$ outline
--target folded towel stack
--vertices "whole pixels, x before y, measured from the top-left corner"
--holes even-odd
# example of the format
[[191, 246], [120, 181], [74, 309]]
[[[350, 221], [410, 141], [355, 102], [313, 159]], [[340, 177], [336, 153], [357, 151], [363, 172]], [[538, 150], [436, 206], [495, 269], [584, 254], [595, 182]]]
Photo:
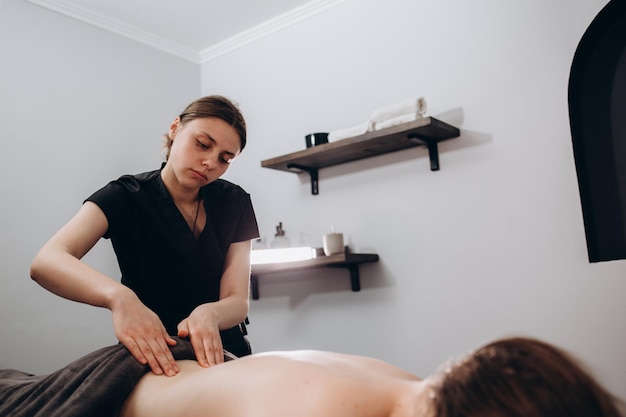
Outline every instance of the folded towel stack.
[[371, 123], [367, 121], [351, 127], [336, 130], [329, 133], [328, 138], [330, 142], [338, 140], [356, 136], [361, 135], [369, 131], [373, 130]]
[[378, 130], [405, 123], [422, 118], [426, 112], [427, 106], [425, 99], [421, 97], [404, 100], [374, 111], [371, 114], [369, 120], [352, 127], [340, 129], [330, 132], [328, 136], [329, 141], [335, 141], [364, 134], [369, 131]]
[[376, 110], [371, 114], [370, 119], [374, 130], [378, 130], [404, 123], [419, 119], [426, 113], [427, 107], [426, 100], [422, 97], [417, 98], [412, 98], [398, 102], [383, 108]]

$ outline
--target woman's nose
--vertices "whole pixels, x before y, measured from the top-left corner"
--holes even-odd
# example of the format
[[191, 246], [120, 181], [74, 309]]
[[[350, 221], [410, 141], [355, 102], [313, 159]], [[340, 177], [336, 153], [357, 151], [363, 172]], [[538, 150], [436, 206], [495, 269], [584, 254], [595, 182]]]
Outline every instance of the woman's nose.
[[218, 162], [219, 155], [218, 155], [211, 153], [205, 157], [202, 164], [209, 169], [213, 169], [217, 166]]
[[222, 157], [219, 152], [215, 151], [216, 152], [208, 152], [204, 157], [202, 164], [208, 168], [209, 169], [214, 169], [218, 168], [222, 165], [221, 163], [221, 159]]

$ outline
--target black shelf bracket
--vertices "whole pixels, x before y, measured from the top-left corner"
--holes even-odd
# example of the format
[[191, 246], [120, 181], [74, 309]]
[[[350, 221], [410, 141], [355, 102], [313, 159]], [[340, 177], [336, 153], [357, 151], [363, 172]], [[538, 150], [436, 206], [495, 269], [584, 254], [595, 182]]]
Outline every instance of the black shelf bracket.
[[351, 286], [352, 292], [356, 292], [360, 291], [361, 287], [360, 284], [360, 280], [359, 267], [356, 265], [349, 265], [348, 268], [350, 272]]
[[354, 292], [359, 292], [361, 289], [359, 268], [358, 264], [333, 265], [332, 264], [328, 267], [343, 268], [348, 269], [350, 274], [351, 290]]
[[415, 133], [412, 133], [406, 136], [410, 140], [422, 144], [426, 144], [429, 152], [430, 166], [431, 171], [438, 171], [440, 168], [439, 162], [438, 143], [437, 141], [430, 140]]
[[295, 168], [309, 173], [311, 182], [311, 192], [313, 196], [319, 194], [319, 178], [318, 169], [309, 167], [294, 163], [290, 163], [286, 166], [290, 169]]
[[430, 163], [431, 167], [431, 171], [435, 171], [439, 170], [439, 163], [438, 144], [437, 142], [433, 142], [429, 141], [427, 145], [429, 152]]

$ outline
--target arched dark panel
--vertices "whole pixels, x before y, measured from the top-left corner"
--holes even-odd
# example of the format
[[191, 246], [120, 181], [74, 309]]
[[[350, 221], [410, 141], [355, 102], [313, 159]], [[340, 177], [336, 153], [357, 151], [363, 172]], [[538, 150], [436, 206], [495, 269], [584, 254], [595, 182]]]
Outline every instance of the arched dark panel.
[[612, 0], [600, 11], [583, 36], [575, 53], [570, 73], [568, 98], [571, 133], [585, 228], [589, 261], [593, 262], [626, 259], [626, 0]]

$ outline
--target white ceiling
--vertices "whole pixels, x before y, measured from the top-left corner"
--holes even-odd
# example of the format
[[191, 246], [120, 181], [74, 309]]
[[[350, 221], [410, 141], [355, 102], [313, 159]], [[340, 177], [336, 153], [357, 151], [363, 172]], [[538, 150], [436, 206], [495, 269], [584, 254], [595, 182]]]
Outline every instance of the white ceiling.
[[342, 0], [158, 0], [29, 0], [27, 1], [99, 27], [136, 40], [196, 62], [205, 62], [259, 37], [301, 20], [337, 4]]

